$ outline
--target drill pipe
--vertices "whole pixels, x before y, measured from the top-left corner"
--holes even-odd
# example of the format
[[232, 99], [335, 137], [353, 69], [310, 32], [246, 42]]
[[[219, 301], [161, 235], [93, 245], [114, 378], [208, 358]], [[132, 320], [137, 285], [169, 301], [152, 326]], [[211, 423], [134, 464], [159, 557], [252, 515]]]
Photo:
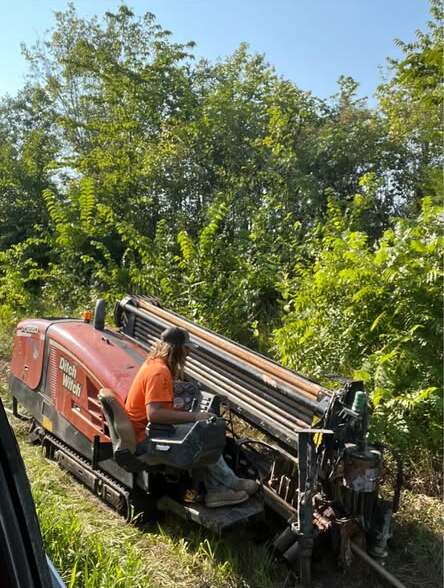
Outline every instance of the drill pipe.
[[[255, 398], [253, 393], [243, 389], [240, 391], [233, 392], [232, 388], [227, 387], [226, 381], [230, 387], [230, 382], [225, 378], [208, 372], [206, 368], [197, 361], [190, 358], [187, 363], [186, 371], [198, 380], [205, 383], [210, 387], [217, 390], [217, 393], [230, 399], [242, 402], [250, 410], [252, 407], [257, 409], [258, 413], [262, 418], [265, 416], [285, 427], [287, 435], [295, 435], [295, 429], [307, 428], [306, 424], [293, 415], [281, 410], [277, 413], [276, 408], [267, 401], [266, 407]], [[148, 336], [151, 344], [157, 340], [152, 336]]]
[[[319, 405], [312, 400], [303, 396], [297, 391], [287, 386], [283, 385], [279, 381], [279, 387], [277, 382], [267, 377], [263, 372], [259, 372], [244, 362], [239, 363], [235, 358], [231, 357], [226, 353], [212, 346], [203, 347], [201, 343], [201, 346], [193, 352], [193, 356], [198, 356], [208, 363], [219, 363], [223, 371], [231, 370], [242, 374], [242, 378], [256, 376], [256, 380], [253, 380], [255, 387], [260, 386], [265, 387], [265, 390], [276, 389], [281, 395], [295, 400], [300, 404], [305, 407], [306, 413], [312, 415], [314, 408]], [[155, 316], [147, 319], [146, 315], [140, 314], [144, 322], [135, 321], [135, 332], [148, 334], [159, 337], [162, 331], [169, 324], [158, 322]]]
[[[230, 368], [230, 363], [236, 362], [235, 368], [238, 373], [242, 371], [250, 377], [255, 376], [262, 387], [266, 382], [270, 387], [265, 390], [269, 393], [274, 389], [279, 396], [287, 398], [294, 401], [304, 409], [300, 411], [305, 413], [308, 417], [314, 413], [322, 415], [324, 411], [315, 400], [302, 393], [297, 387], [296, 389], [283, 382], [278, 382], [270, 377], [262, 370], [260, 371], [242, 361], [237, 360], [226, 353], [212, 346], [204, 351], [202, 347], [196, 350], [194, 356], [205, 355], [214, 355], [216, 360]], [[127, 310], [133, 313], [141, 318], [144, 322], [136, 321], [135, 332], [144, 335], [153, 334], [153, 336], [159, 336], [161, 331], [170, 324], [156, 317], [150, 317], [133, 306], [128, 305]]]
[[400, 581], [370, 556], [355, 543], [351, 541], [351, 548], [353, 552], [357, 555], [370, 566], [386, 580], [396, 588], [407, 588]]
[[[320, 385], [282, 367], [269, 359], [227, 339], [189, 321], [170, 311], [165, 310], [148, 302], [140, 297], [135, 297], [138, 306], [151, 314], [163, 319], [168, 322], [184, 328], [194, 335], [207, 342], [245, 361], [249, 364], [267, 372], [268, 379], [273, 375], [297, 388], [302, 394], [316, 398], [320, 393], [327, 392]], [[129, 307], [130, 311], [135, 308], [125, 304], [125, 308]]]
[[288, 411], [296, 410], [299, 416], [308, 423], [310, 423], [313, 415], [313, 411], [300, 403], [298, 397], [290, 397], [264, 384], [245, 374], [240, 375], [237, 369], [233, 366], [223, 363], [215, 358], [205, 360], [205, 365], [211, 368], [217, 373], [223, 373], [228, 374], [231, 382], [236, 383], [241, 386], [247, 387], [257, 395], [266, 400], [272, 399], [278, 405]]
[[[207, 359], [203, 364], [201, 355], [197, 349], [188, 360], [188, 365], [192, 364], [197, 366], [206, 373], [210, 379], [217, 375], [217, 379], [222, 383], [226, 384], [230, 389], [235, 388], [242, 394], [248, 395], [256, 401], [259, 395], [263, 400], [265, 404], [276, 410], [285, 416], [290, 415], [296, 419], [296, 426], [304, 427], [311, 422], [312, 415], [312, 411], [299, 405], [296, 400], [280, 395], [278, 391], [270, 390], [250, 377], [239, 377], [233, 367], [222, 363], [216, 359], [212, 358]], [[150, 329], [145, 326], [136, 325], [136, 332], [142, 332], [145, 338], [149, 338], [154, 342], [155, 333], [150, 333]], [[224, 375], [229, 372], [229, 379]]]
[[249, 391], [238, 386], [230, 385], [230, 381], [219, 374], [209, 374], [206, 370], [201, 368], [198, 362], [189, 359], [189, 364], [192, 369], [217, 385], [224, 391], [224, 396], [243, 400], [267, 414], [289, 427], [293, 426], [299, 428], [304, 428], [308, 425], [295, 416], [280, 409], [268, 402], [262, 400], [260, 401]]
[[[197, 359], [191, 356], [187, 361], [188, 371], [191, 369], [197, 372], [199, 380], [203, 376], [219, 388], [222, 392], [224, 396], [238, 398], [246, 401], [287, 426], [295, 426], [299, 428], [307, 428], [307, 423], [300, 419], [298, 413], [295, 414], [294, 408], [285, 404], [278, 399], [273, 399], [274, 403], [265, 398], [259, 400], [256, 393], [219, 373], [215, 373]], [[145, 334], [145, 338], [151, 342], [155, 341], [154, 335]]]
[[[250, 400], [241, 399], [220, 386], [217, 381], [215, 382], [207, 378], [205, 373], [195, 371], [191, 366], [186, 366], [186, 373], [190, 376], [204, 384], [211, 390], [219, 395], [229, 397], [236, 403], [244, 418], [248, 419], [248, 414], [262, 425], [267, 424], [267, 431], [284, 441], [293, 447], [297, 447], [297, 437], [298, 429], [303, 431], [304, 429], [294, 424], [287, 421], [283, 423], [281, 418], [277, 419], [275, 414], [269, 412], [265, 413], [262, 406], [255, 402], [253, 407]], [[147, 336], [147, 343], [141, 344], [148, 350], [150, 345], [158, 339], [152, 336]], [[127, 336], [130, 339], [140, 343], [137, 339]], [[308, 426], [304, 423], [305, 428]], [[243, 413], [247, 413], [246, 417]]]

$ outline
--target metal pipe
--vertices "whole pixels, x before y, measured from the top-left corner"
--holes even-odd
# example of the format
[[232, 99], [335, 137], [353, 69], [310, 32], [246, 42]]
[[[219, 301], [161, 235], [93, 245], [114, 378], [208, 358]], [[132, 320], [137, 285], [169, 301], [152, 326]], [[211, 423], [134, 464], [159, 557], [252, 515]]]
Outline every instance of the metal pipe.
[[[264, 424], [267, 422], [267, 426], [279, 431], [279, 437], [283, 437], [286, 442], [293, 446], [297, 446], [297, 434], [301, 429], [297, 430], [297, 424], [285, 420], [266, 409], [256, 401], [234, 394], [221, 385], [215, 376], [212, 377], [197, 366], [186, 366], [185, 371], [195, 379], [203, 383], [216, 393], [222, 396], [225, 396], [238, 404], [243, 411], [251, 413], [255, 418]], [[156, 342], [156, 337], [148, 334], [147, 339], [150, 343]], [[303, 422], [304, 427], [308, 426]]]
[[[236, 395], [238, 392], [240, 397], [249, 397], [254, 402], [258, 402], [257, 396], [250, 390], [228, 379], [220, 373], [215, 374], [207, 371], [206, 367], [196, 360], [191, 357], [187, 359], [187, 364], [201, 370], [211, 379], [216, 380], [222, 387], [227, 389], [227, 393]], [[277, 404], [273, 404], [268, 400], [261, 398], [260, 401], [260, 409], [269, 408], [272, 416], [276, 415], [276, 416], [280, 415], [284, 417], [287, 422], [290, 418], [297, 427], [307, 427], [306, 423], [297, 417], [297, 415], [289, 411], [284, 410]], [[234, 389], [236, 392], [232, 392]]]
[[[195, 350], [188, 361], [196, 362], [197, 360], [206, 369], [210, 369], [221, 378], [228, 379], [222, 374], [228, 372], [230, 376], [229, 383], [230, 386], [240, 386], [255, 397], [260, 396], [266, 402], [275, 404], [277, 408], [282, 410], [287, 414], [292, 414], [301, 423], [310, 424], [313, 414], [313, 408], [304, 406], [300, 401], [300, 396], [294, 393], [292, 399], [288, 395], [282, 395], [280, 391], [268, 388], [250, 376], [243, 374], [239, 377], [239, 370], [220, 359], [203, 354], [199, 350]], [[148, 325], [139, 325], [135, 328], [140, 335], [141, 331], [147, 339], [154, 336], [153, 330], [150, 329]]]
[[[235, 356], [264, 371], [268, 372], [267, 376], [269, 379], [271, 374], [296, 387], [304, 394], [317, 398], [320, 393], [328, 392], [318, 384], [307, 379], [278, 365], [271, 360], [229, 340], [193, 323], [174, 313], [167, 311], [144, 300], [140, 297], [135, 297], [138, 306], [162, 319], [167, 322], [173, 323], [186, 329], [192, 334], [217, 347]], [[134, 311], [134, 307], [126, 303], [124, 306], [130, 311]]]
[[294, 423], [281, 415], [276, 413], [273, 406], [269, 408], [258, 402], [255, 398], [250, 395], [237, 391], [237, 394], [222, 381], [219, 375], [215, 375], [207, 372], [205, 368], [195, 361], [187, 362], [186, 371], [193, 375], [198, 380], [204, 382], [212, 388], [217, 390], [219, 394], [237, 402], [242, 401], [246, 407], [251, 407], [256, 408], [260, 416], [267, 415], [273, 422], [277, 422], [285, 428], [288, 435], [295, 435], [294, 428], [299, 426], [306, 427], [306, 424], [301, 421], [298, 422], [294, 417]]
[[[218, 380], [229, 386], [229, 390], [235, 388], [241, 393], [246, 394], [254, 400], [258, 400], [258, 395], [256, 391], [244, 387], [241, 379], [236, 377], [230, 373], [230, 379], [227, 378], [218, 371], [213, 368], [213, 364], [204, 365], [194, 357], [197, 353], [193, 353], [193, 356], [188, 359], [188, 365], [192, 364], [203, 370], [208, 377], [213, 378], [217, 377]], [[292, 405], [278, 398], [274, 394], [270, 394], [269, 398], [264, 397], [261, 393], [261, 401], [264, 405], [269, 407], [274, 411], [287, 417], [289, 415], [294, 419], [296, 426], [304, 428], [308, 426], [311, 419], [309, 414], [305, 414], [306, 420], [302, 420], [300, 407]], [[148, 334], [149, 330], [144, 330], [144, 338], [152, 342], [156, 340], [154, 335]], [[211, 372], [207, 370], [210, 368]]]
[[[219, 359], [212, 357], [208, 358], [202, 357], [202, 353], [197, 350], [193, 352], [193, 358], [198, 358], [206, 362], [213, 371], [225, 373], [229, 372], [232, 379], [244, 385], [248, 379], [254, 387], [254, 392], [255, 396], [261, 395], [266, 400], [272, 397], [276, 400], [278, 404], [286, 410], [290, 408], [293, 412], [296, 407], [298, 417], [304, 415], [307, 423], [311, 421], [312, 416], [318, 406], [311, 403], [308, 407], [305, 398], [292, 391], [292, 397], [287, 393], [282, 394], [282, 390], [274, 390], [266, 387], [259, 381], [255, 381], [250, 377], [237, 377], [235, 374], [240, 372], [235, 367], [223, 362]], [[136, 331], [139, 335], [143, 333], [144, 337], [148, 337], [149, 330], [137, 326]]]
[[[266, 384], [278, 393], [294, 399], [308, 411], [324, 414], [316, 400], [312, 397], [305, 395], [299, 388], [294, 389], [284, 382], [278, 382], [272, 378], [262, 370], [258, 370], [241, 360], [235, 359], [236, 363], [235, 368], [237, 372], [241, 371], [251, 377], [251, 374], [257, 378], [261, 384]], [[141, 311], [135, 307], [130, 305], [125, 305], [126, 309], [145, 321], [149, 320], [151, 324], [143, 323], [136, 323], [136, 330], [145, 333], [151, 333], [156, 330], [155, 336], [159, 336], [161, 331], [172, 324], [164, 320], [160, 319], [156, 316], [147, 317], [146, 313]], [[210, 346], [206, 345], [206, 350], [202, 347], [194, 352], [194, 355], [214, 356], [218, 361], [229, 365], [233, 363], [233, 357], [212, 345]]]
[[369, 555], [355, 543], [352, 541], [350, 542], [352, 551], [357, 555], [384, 578], [386, 580], [396, 588], [406, 588], [404, 584], [402, 583]]
[[264, 498], [265, 503], [278, 513], [282, 518], [287, 519], [296, 515], [297, 509], [284, 501], [277, 493], [270, 488], [265, 485], [262, 485], [262, 490]]
[[[296, 434], [308, 430], [309, 425], [302, 421], [291, 424], [287, 421], [283, 422], [281, 418], [277, 424], [273, 404], [269, 402], [271, 409], [265, 410], [253, 393], [250, 392], [250, 398], [245, 400], [245, 397], [239, 398], [239, 395], [234, 394], [232, 388], [228, 389], [217, 380], [217, 377], [207, 371], [207, 366], [203, 366], [199, 374], [194, 374], [190, 365], [185, 370], [193, 377], [201, 381], [216, 393], [226, 396], [237, 403], [237, 408], [244, 418], [248, 419], [248, 413], [251, 413], [251, 417], [255, 425], [269, 432], [273, 429], [279, 438], [292, 446], [297, 445]], [[135, 326], [135, 334], [139, 333], [138, 340], [142, 339], [146, 341], [148, 347], [158, 339], [159, 334], [152, 324], [144, 322], [146, 324]], [[253, 411], [252, 403], [258, 409]], [[298, 418], [298, 414], [294, 414], [294, 418]], [[287, 417], [287, 411], [284, 416]]]
[[[286, 428], [274, 419], [264, 414], [262, 410], [257, 409], [241, 399], [235, 398], [237, 410], [244, 419], [250, 422], [254, 422], [256, 427], [264, 429], [270, 434], [278, 438], [293, 448], [297, 448], [297, 431]], [[193, 377], [199, 380], [215, 393], [224, 396], [225, 392], [204, 377], [194, 373], [190, 367], [185, 370]]]
[[[206, 359], [209, 366], [219, 373], [228, 373], [230, 377], [230, 381], [235, 382], [242, 386], [247, 387], [265, 399], [273, 398], [281, 407], [285, 407], [285, 411], [289, 409], [294, 410], [296, 407], [299, 417], [302, 413], [307, 419], [310, 423], [313, 413], [313, 409], [300, 402], [300, 397], [296, 394], [291, 395], [283, 393], [282, 390], [276, 390], [264, 384], [251, 376], [247, 374], [239, 375], [239, 371], [234, 366], [224, 363], [215, 357]], [[200, 359], [202, 354], [193, 352], [193, 357], [197, 355]]]
[[[239, 360], [227, 354], [217, 354], [209, 347], [203, 346], [195, 351], [210, 361], [215, 360], [220, 362], [239, 373], [240, 372], [243, 378], [248, 378], [256, 380], [255, 383], [267, 388], [281, 391], [285, 395], [300, 401], [301, 395], [298, 388], [289, 385], [282, 381], [273, 380], [266, 373], [266, 369], [259, 371], [255, 369], [249, 364], [242, 361], [239, 364]], [[313, 407], [314, 399], [310, 398], [309, 401], [311, 410]], [[303, 401], [307, 397], [303, 395]]]
[[141, 297], [135, 297], [138, 305], [149, 312], [186, 329], [191, 333], [196, 335], [208, 342], [214, 344], [240, 358], [245, 359], [250, 363], [262, 369], [267, 363], [267, 371], [297, 386], [300, 386], [309, 393], [316, 396], [322, 389], [320, 385], [305, 378], [280, 366], [264, 356], [256, 353], [243, 346], [236, 344], [224, 337], [217, 335], [209, 330], [199, 326], [173, 312], [163, 309], [148, 302]]
[[[258, 401], [238, 391], [234, 392], [226, 388], [215, 376], [211, 376], [200, 369], [194, 364], [186, 369], [194, 371], [197, 375], [197, 379], [202, 379], [202, 377], [219, 388], [221, 395], [226, 396], [229, 400], [244, 401], [246, 405], [254, 407], [258, 410], [260, 414], [266, 415], [277, 422], [284, 426], [288, 429], [288, 434], [294, 434], [294, 427], [301, 427], [300, 423], [293, 422], [279, 414], [271, 408], [271, 409], [258, 402]], [[307, 427], [304, 422], [302, 426]]]
[[[231, 398], [240, 399], [253, 406], [288, 428], [288, 434], [294, 434], [294, 428], [306, 428], [307, 424], [294, 415], [279, 408], [264, 399], [260, 403], [254, 393], [232, 382], [220, 374], [209, 373], [207, 368], [201, 364], [197, 360], [190, 357], [187, 361], [187, 367], [188, 371], [192, 370], [198, 374], [197, 379], [205, 378], [219, 388], [224, 396]], [[156, 341], [151, 335], [148, 335], [149, 340]]]

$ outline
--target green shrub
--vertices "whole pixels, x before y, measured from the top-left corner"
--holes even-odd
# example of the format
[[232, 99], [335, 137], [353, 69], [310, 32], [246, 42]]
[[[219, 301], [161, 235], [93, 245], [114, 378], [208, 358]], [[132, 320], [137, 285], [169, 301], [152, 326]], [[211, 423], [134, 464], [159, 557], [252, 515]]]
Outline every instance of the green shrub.
[[282, 282], [281, 287], [287, 304], [281, 327], [275, 331], [275, 345], [284, 363], [305, 374], [320, 378], [326, 373], [337, 373], [364, 380], [368, 387], [375, 410], [374, 427], [378, 434], [405, 451], [421, 446], [439, 452], [441, 447], [442, 403], [440, 397], [442, 386], [442, 321], [441, 310], [443, 241], [440, 231], [441, 210], [425, 197], [419, 218], [413, 220], [401, 219], [373, 246], [365, 234], [351, 229], [336, 205], [331, 201], [328, 222], [320, 230], [321, 235], [311, 242], [314, 263], [300, 257], [296, 263], [294, 276]]

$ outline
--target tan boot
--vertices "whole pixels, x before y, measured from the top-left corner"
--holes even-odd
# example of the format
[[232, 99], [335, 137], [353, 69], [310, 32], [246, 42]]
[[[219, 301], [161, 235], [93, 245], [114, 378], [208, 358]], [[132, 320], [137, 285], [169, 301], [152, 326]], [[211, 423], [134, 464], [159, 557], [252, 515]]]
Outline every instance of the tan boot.
[[256, 493], [259, 488], [259, 484], [255, 480], [239, 478], [238, 482], [235, 488], [235, 490], [240, 490], [244, 491], [250, 496], [251, 496]]
[[250, 497], [245, 491], [241, 490], [234, 490], [223, 487], [212, 490], [208, 491], [208, 492], [205, 498], [205, 503], [207, 507], [212, 508], [224, 506], [234, 505], [245, 501]]

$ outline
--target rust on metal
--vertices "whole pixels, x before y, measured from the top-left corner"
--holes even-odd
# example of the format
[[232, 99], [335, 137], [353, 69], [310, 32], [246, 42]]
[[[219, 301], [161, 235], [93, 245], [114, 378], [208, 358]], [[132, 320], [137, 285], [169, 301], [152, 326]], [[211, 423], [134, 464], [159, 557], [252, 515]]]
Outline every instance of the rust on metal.
[[284, 368], [275, 364], [270, 360], [246, 349], [210, 332], [205, 329], [194, 324], [187, 320], [148, 302], [139, 297], [134, 297], [140, 307], [161, 318], [178, 326], [186, 329], [192, 334], [215, 346], [256, 367], [263, 370], [263, 382], [278, 387], [279, 384], [274, 382], [272, 375], [295, 387], [302, 393], [316, 399], [322, 394], [328, 393], [323, 387]]

